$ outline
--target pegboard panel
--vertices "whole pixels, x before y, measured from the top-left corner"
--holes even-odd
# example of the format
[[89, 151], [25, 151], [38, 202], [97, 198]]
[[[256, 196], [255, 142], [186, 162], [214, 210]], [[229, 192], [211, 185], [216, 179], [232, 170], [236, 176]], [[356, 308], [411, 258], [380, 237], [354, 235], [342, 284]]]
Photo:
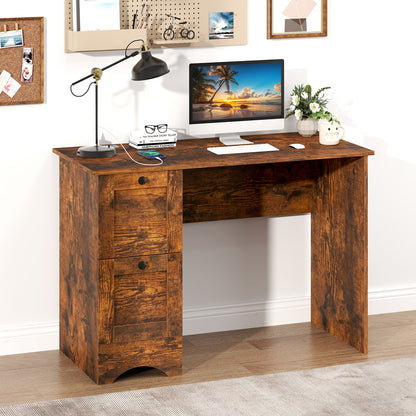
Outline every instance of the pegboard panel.
[[[130, 40], [141, 38], [151, 44], [153, 48], [165, 48], [197, 46], [243, 45], [247, 43], [247, 0], [120, 0], [120, 30], [87, 32], [80, 32], [74, 31], [74, 22], [72, 10], [72, 4], [74, 0], [65, 0], [65, 18], [66, 52], [110, 50], [122, 50]], [[234, 13], [234, 33], [231, 39], [212, 39], [209, 35], [209, 24], [210, 14], [219, 12]], [[173, 40], [165, 40], [162, 35], [169, 26], [172, 20], [166, 14], [175, 16], [188, 23], [184, 25], [174, 27], [176, 33]], [[183, 26], [195, 32], [195, 37], [191, 40], [180, 37], [180, 31]], [[133, 17], [136, 12], [138, 15], [139, 29], [132, 29]]]
[[69, 30], [72, 31], [74, 23], [73, 12], [72, 0], [66, 0], [65, 7], [65, 30]]
[[[194, 42], [199, 40], [200, 34], [200, 2], [193, 0], [172, 1], [170, 0], [121, 0], [121, 28], [127, 28], [132, 25], [133, 17], [137, 10], [140, 22], [148, 20], [147, 25], [147, 37], [152, 43], [163, 39], [163, 32], [168, 28], [171, 21], [167, 14], [175, 16], [181, 19], [181, 21], [187, 21], [186, 25], [180, 25], [195, 32]], [[182, 28], [174, 24], [174, 29], [177, 33], [174, 39], [180, 39], [179, 32]]]
[[[163, 32], [169, 25], [171, 19], [166, 16], [168, 14], [179, 17], [183, 21], [187, 22], [186, 28], [193, 30], [196, 34], [195, 39], [199, 38], [200, 1], [190, 0], [175, 1], [165, 0], [120, 0], [120, 29], [128, 29], [132, 28], [133, 16], [137, 12], [139, 16], [138, 22], [144, 26], [147, 30], [148, 38], [156, 40], [163, 39]], [[65, 15], [65, 30], [74, 31], [74, 24], [73, 9], [72, 5], [74, 0], [66, 0]]]
[[[72, 52], [102, 51], [107, 50], [124, 50], [128, 43], [135, 39], [142, 39], [147, 41], [147, 31], [144, 29], [128, 29], [128, 21], [126, 17], [123, 18], [123, 14], [122, 10], [124, 0], [121, 0], [120, 9], [120, 28], [124, 30], [81, 31], [74, 31], [75, 22], [72, 5], [74, 0], [65, 0], [65, 52]], [[124, 27], [122, 21], [126, 22]]]

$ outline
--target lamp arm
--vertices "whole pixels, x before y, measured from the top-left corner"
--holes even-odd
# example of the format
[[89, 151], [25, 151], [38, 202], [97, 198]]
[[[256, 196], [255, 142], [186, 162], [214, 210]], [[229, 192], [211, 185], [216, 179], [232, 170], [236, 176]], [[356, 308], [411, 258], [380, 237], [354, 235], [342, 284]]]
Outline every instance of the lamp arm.
[[[140, 51], [135, 51], [130, 54], [119, 60], [101, 69], [101, 71], [103, 71], [112, 67], [130, 58], [138, 55], [139, 53], [140, 55]], [[92, 69], [92, 73], [78, 80], [71, 84], [71, 87], [88, 79], [89, 78], [94, 77], [94, 72]]]
[[112, 67], [132, 57], [136, 56], [140, 54], [140, 51], [135, 51], [128, 55], [127, 55], [123, 58], [103, 68], [102, 67], [102, 72], [103, 71]]
[[[141, 53], [146, 52], [150, 50], [146, 44], [143, 39], [137, 39], [130, 42], [125, 49], [125, 57], [101, 69], [101, 71], [103, 71], [112, 67], [130, 58], [138, 55]], [[132, 53], [128, 55], [127, 52], [128, 49], [131, 44], [139, 41], [143, 42], [142, 43], [140, 50], [132, 52]], [[95, 68], [93, 68], [90, 74], [78, 80], [71, 84], [71, 92], [75, 95], [72, 91], [72, 87], [90, 78], [95, 76], [94, 72]]]

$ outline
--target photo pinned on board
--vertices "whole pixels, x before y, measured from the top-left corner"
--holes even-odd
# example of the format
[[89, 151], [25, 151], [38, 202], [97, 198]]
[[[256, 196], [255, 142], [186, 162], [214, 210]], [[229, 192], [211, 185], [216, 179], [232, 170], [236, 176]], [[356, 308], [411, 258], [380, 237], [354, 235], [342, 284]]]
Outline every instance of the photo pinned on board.
[[31, 83], [33, 79], [33, 48], [23, 48], [22, 70], [21, 75], [21, 81], [27, 83]]
[[0, 32], [0, 49], [14, 47], [19, 47], [23, 46], [23, 31], [21, 30], [12, 30], [14, 31], [10, 31]]

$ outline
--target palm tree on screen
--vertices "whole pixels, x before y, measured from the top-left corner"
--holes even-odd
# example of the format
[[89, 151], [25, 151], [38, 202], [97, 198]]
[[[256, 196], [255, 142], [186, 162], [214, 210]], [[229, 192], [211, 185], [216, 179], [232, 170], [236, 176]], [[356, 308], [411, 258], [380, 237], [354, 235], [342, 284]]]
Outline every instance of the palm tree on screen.
[[215, 87], [214, 81], [206, 77], [204, 71], [199, 67], [194, 67], [191, 74], [192, 80], [192, 99], [193, 103], [204, 102], [208, 101], [208, 99], [211, 95]]
[[232, 71], [228, 65], [221, 65], [216, 68], [212, 73], [220, 78], [215, 82], [218, 86], [217, 90], [215, 91], [208, 103], [212, 103], [214, 98], [220, 89], [225, 83], [226, 86], [226, 90], [230, 92], [230, 83], [237, 85], [239, 83], [235, 80], [234, 76], [238, 74], [238, 71]]

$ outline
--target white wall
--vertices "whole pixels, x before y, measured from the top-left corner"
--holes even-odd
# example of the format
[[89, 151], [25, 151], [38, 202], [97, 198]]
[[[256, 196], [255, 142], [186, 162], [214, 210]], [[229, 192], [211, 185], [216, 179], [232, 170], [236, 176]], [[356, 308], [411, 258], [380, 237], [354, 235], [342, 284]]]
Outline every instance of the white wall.
[[[266, 40], [266, 0], [248, 0], [248, 46], [155, 50], [154, 54], [167, 61], [172, 71], [167, 76], [141, 84], [128, 81], [132, 63], [128, 61], [106, 72], [100, 84], [100, 124], [116, 134], [119, 139], [126, 140], [129, 131], [146, 122], [167, 122], [176, 128], [187, 125], [187, 66], [189, 62], [270, 58], [284, 58], [286, 65], [286, 88], [288, 93], [296, 82], [311, 83], [313, 87], [331, 86], [333, 98], [330, 106], [347, 128], [347, 140], [375, 149], [377, 155], [369, 161], [369, 271], [370, 313], [382, 313], [416, 308], [415, 250], [416, 246], [416, 147], [413, 108], [416, 93], [412, 55], [405, 47], [414, 38], [413, 17], [416, 12], [416, 3], [411, 0], [397, 1], [393, 9], [375, 0], [329, 1], [327, 38]], [[0, 107], [0, 180], [1, 192], [0, 217], [0, 354], [58, 348], [58, 159], [51, 151], [52, 147], [90, 144], [94, 141], [93, 94], [80, 98], [71, 97], [68, 84], [88, 73], [92, 66], [104, 66], [121, 57], [122, 52], [64, 54], [63, 0], [23, 0], [19, 2], [6, 2], [2, 9], [2, 17], [45, 16], [45, 104]], [[186, 333], [192, 333], [309, 320], [309, 215], [289, 218], [240, 220], [188, 225], [184, 226], [184, 312]], [[294, 130], [294, 121], [287, 121], [286, 130]], [[0, 53], [0, 71], [4, 66]]]

